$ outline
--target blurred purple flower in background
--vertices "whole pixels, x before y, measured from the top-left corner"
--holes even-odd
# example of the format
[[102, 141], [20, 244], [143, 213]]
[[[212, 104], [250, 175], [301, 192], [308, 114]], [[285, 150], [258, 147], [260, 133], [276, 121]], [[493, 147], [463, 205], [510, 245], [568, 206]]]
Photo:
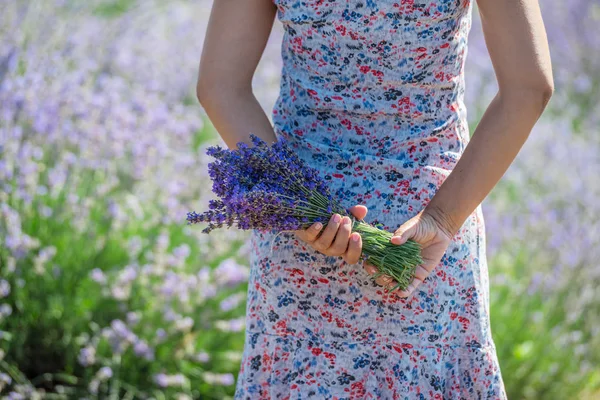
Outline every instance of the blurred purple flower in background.
[[[220, 141], [194, 97], [197, 66], [212, 2], [184, 0], [170, 2], [94, 0], [83, 2], [17, 0], [3, 3], [0, 15], [0, 308], [0, 396], [9, 399], [36, 399], [47, 391], [65, 398], [148, 398], [152, 396], [179, 399], [226, 397], [232, 393], [243, 341], [245, 286], [249, 278], [247, 233], [233, 230], [204, 235], [180, 222], [190, 209], [211, 199], [208, 147]], [[514, 163], [483, 204], [490, 271], [492, 325], [510, 398], [580, 399], [586, 389], [597, 399], [600, 345], [600, 265], [600, 184], [597, 175], [600, 170], [600, 34], [600, 5], [597, 0], [540, 1], [550, 43], [556, 90], [547, 110]], [[497, 88], [475, 6], [466, 67], [466, 100], [473, 129]], [[254, 92], [268, 116], [279, 89], [281, 35], [286, 27], [276, 24], [254, 78]]]

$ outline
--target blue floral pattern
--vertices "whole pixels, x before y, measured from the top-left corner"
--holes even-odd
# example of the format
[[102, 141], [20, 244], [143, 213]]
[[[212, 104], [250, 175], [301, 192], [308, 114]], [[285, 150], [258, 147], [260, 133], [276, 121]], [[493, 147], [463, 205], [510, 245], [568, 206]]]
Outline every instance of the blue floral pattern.
[[[370, 209], [365, 220], [391, 232], [424, 208], [453, 168], [470, 139], [464, 102], [464, 67], [472, 8], [471, 0], [435, 0], [428, 2], [405, 0], [274, 0], [278, 18], [285, 30], [281, 51], [283, 62], [280, 93], [272, 112], [276, 135], [285, 137], [293, 148], [330, 183], [331, 192], [346, 207], [362, 203]], [[388, 293], [373, 282], [360, 263], [351, 266], [340, 257], [324, 256], [288, 232], [251, 231], [251, 268], [246, 315], [246, 341], [235, 393], [235, 399], [506, 399], [505, 391], [490, 330], [485, 225], [480, 205], [461, 226], [437, 268], [413, 295], [404, 300]]]

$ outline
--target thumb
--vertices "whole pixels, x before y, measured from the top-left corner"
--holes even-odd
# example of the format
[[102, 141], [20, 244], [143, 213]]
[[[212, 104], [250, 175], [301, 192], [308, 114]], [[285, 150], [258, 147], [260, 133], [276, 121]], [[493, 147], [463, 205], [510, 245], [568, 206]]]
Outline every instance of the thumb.
[[404, 244], [408, 240], [414, 237], [416, 234], [418, 222], [415, 218], [411, 218], [411, 219], [402, 224], [394, 233], [391, 239], [390, 238], [391, 243], [398, 245]]
[[350, 211], [357, 219], [362, 220], [367, 214], [368, 210], [366, 206], [362, 205], [356, 205], [349, 208], [348, 211]]

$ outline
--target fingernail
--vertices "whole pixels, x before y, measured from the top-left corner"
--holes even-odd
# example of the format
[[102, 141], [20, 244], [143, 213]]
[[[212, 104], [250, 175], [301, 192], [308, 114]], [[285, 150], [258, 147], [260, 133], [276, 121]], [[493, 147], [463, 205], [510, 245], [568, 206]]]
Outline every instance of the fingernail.
[[314, 229], [316, 230], [320, 230], [322, 228], [322, 224], [318, 222], [314, 224]]
[[334, 222], [336, 223], [339, 223], [341, 220], [341, 216], [339, 214], [335, 214], [333, 220], [334, 218]]
[[357, 242], [359, 239], [360, 235], [358, 234], [353, 234], [352, 237], [352, 241]]
[[394, 236], [389, 240], [394, 244], [401, 244], [402, 236]]
[[345, 216], [344, 216], [343, 220], [343, 224], [347, 225], [350, 224], [351, 221], [349, 217]]

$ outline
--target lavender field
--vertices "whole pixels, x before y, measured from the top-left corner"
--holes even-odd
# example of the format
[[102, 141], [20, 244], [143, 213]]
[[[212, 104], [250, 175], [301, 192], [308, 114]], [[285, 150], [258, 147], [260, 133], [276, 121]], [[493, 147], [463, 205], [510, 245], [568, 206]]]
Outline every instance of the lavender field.
[[[221, 141], [197, 101], [195, 91], [198, 63], [211, 4], [209, 0], [86, 0], [3, 1], [0, 17], [0, 397], [8, 399], [231, 399], [243, 346], [245, 299], [249, 274], [247, 232], [223, 230], [204, 235], [199, 227], [186, 225], [186, 212], [203, 209], [211, 197], [205, 148]], [[550, 41], [555, 81], [554, 97], [512, 166], [483, 204], [490, 274], [492, 325], [506, 387], [510, 399], [600, 399], [600, 125], [600, 3], [596, 0], [540, 0]], [[466, 72], [468, 116], [472, 132], [497, 88], [475, 5]], [[254, 80], [255, 94], [269, 116], [279, 89], [281, 25], [277, 21]]]

